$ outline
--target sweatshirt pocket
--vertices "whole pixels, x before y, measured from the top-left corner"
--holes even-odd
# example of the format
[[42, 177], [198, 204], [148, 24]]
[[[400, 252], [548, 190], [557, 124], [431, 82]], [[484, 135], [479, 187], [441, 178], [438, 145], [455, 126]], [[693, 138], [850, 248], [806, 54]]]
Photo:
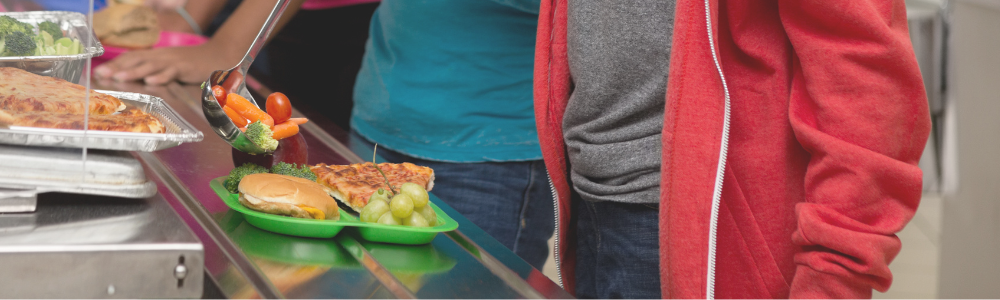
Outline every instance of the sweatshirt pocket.
[[[720, 261], [719, 264], [730, 264], [734, 272], [725, 276], [717, 273], [717, 277], [723, 277], [735, 276], [734, 281], [742, 281], [744, 285], [741, 289], [750, 294], [732, 295], [741, 298], [753, 297], [770, 298], [787, 298], [789, 291], [789, 284], [783, 276], [758, 225], [757, 221], [732, 171], [727, 167], [719, 220], [719, 235], [718, 247], [734, 247], [723, 251], [729, 252], [725, 261]], [[720, 267], [720, 271], [726, 268]]]

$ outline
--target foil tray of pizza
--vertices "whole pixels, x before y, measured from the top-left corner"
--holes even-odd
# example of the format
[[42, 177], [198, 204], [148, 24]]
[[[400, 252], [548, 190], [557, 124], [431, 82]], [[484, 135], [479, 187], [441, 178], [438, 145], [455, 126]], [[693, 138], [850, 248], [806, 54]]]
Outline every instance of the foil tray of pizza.
[[85, 158], [82, 150], [78, 149], [43, 147], [0, 145], [0, 188], [19, 190], [33, 193], [56, 192], [97, 195], [128, 198], [148, 198], [157, 192], [155, 183], [147, 180], [141, 163], [127, 152], [100, 150], [88, 151]]
[[42, 128], [38, 127], [12, 126], [5, 128], [0, 128], [0, 144], [73, 148], [81, 148], [151, 152], [177, 146], [183, 143], [196, 142], [203, 140], [203, 133], [182, 118], [159, 97], [137, 93], [115, 91], [97, 90], [96, 92], [106, 94], [119, 99], [129, 108], [135, 108], [151, 115], [161, 122], [165, 133], [140, 133], [94, 130]]
[[88, 59], [103, 55], [104, 49], [88, 22], [86, 16], [78, 12], [58, 11], [32, 11], [28, 12], [4, 12], [0, 15], [11, 17], [19, 21], [33, 25], [37, 33], [38, 24], [48, 20], [59, 25], [66, 37], [78, 40], [81, 48], [78, 54], [66, 55], [11, 56], [0, 57], [0, 67], [14, 67], [28, 71], [35, 74], [59, 78], [75, 83], [79, 83]]

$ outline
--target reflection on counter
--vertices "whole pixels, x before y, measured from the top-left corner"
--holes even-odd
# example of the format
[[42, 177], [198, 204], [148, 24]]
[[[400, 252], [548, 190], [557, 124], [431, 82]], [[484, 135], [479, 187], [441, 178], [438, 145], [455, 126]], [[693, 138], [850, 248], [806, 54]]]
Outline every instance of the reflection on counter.
[[[341, 270], [353, 270], [368, 273], [359, 262], [363, 257], [362, 251], [366, 251], [388, 271], [412, 292], [416, 293], [426, 283], [425, 275], [443, 273], [455, 268], [456, 260], [437, 250], [430, 244], [412, 246], [363, 241], [357, 234], [356, 230], [351, 229], [339, 235], [334, 239], [323, 239], [296, 237], [269, 232], [255, 227], [246, 222], [242, 214], [232, 210], [219, 216], [220, 224], [229, 236], [273, 283], [277, 289], [287, 296], [308, 285], [311, 281], [333, 269]], [[233, 296], [237, 298], [251, 298], [257, 295], [251, 288], [245, 288]], [[355, 283], [373, 285], [377, 288], [381, 285], [376, 281]]]

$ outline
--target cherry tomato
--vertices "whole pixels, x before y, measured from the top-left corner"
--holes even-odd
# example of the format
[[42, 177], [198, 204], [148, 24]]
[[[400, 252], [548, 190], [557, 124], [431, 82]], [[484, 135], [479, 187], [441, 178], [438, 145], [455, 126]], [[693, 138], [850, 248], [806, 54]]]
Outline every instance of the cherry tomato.
[[287, 97], [282, 93], [276, 92], [269, 95], [266, 102], [266, 111], [274, 120], [275, 124], [279, 124], [285, 122], [291, 117], [292, 107]]
[[221, 86], [217, 85], [216, 85], [212, 87], [212, 91], [214, 96], [221, 106], [225, 106], [227, 97], [227, 93]]

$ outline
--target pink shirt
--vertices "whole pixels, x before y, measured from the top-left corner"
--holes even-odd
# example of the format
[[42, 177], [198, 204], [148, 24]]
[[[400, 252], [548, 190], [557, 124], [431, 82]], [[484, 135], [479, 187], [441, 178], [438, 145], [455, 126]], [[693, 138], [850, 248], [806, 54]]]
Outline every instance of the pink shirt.
[[303, 3], [301, 8], [307, 10], [317, 10], [333, 8], [368, 3], [377, 2], [381, 0], [308, 0]]

